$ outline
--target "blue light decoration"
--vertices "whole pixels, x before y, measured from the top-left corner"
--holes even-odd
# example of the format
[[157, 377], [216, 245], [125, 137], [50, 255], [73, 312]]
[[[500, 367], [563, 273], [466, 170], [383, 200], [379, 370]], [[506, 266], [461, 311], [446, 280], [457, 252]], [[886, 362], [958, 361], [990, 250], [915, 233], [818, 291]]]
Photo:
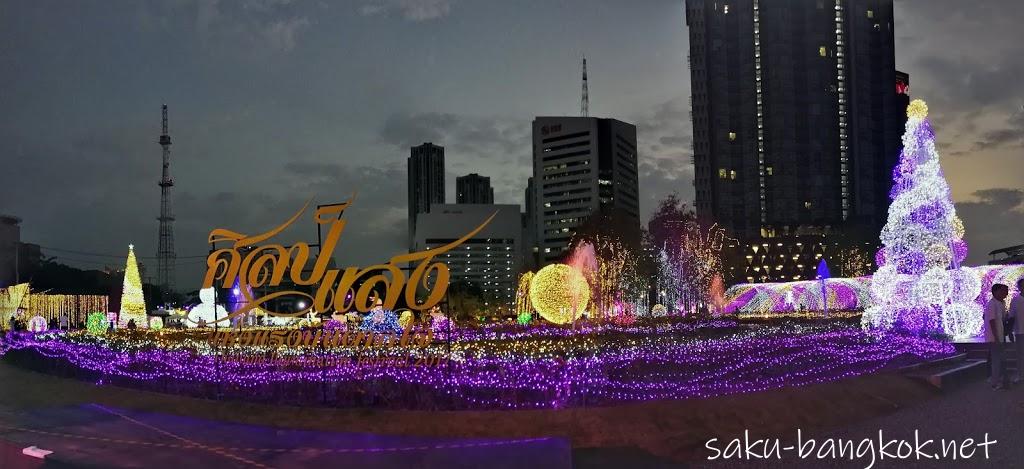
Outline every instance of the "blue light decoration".
[[402, 329], [398, 321], [398, 316], [392, 311], [379, 308], [375, 308], [364, 316], [360, 326], [361, 330], [378, 333], [392, 333], [400, 334]]
[[824, 315], [827, 315], [828, 310], [827, 301], [827, 297], [826, 280], [831, 278], [828, 266], [824, 258], [822, 258], [817, 267], [817, 275], [816, 277], [820, 282], [822, 298], [822, 310]]

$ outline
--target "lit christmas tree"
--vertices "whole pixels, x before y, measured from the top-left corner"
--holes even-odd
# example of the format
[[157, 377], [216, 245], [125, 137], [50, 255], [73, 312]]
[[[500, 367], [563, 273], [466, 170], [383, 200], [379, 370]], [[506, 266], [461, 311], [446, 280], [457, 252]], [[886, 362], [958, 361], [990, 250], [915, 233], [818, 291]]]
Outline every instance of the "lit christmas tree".
[[874, 305], [866, 310], [862, 318], [863, 327], [870, 330], [897, 330], [918, 334], [944, 333], [957, 338], [970, 337], [979, 333], [983, 321], [981, 309], [974, 301], [980, 292], [981, 280], [971, 269], [960, 269], [960, 263], [966, 258], [967, 250], [962, 222], [956, 215], [949, 188], [940, 166], [935, 146], [935, 136], [927, 118], [928, 108], [922, 100], [914, 100], [907, 108], [908, 121], [903, 139], [903, 151], [893, 176], [894, 180], [887, 222], [881, 233], [882, 248], [875, 257], [879, 267], [873, 276], [871, 286]]
[[137, 327], [146, 327], [146, 307], [141, 280], [133, 247], [133, 245], [129, 245], [129, 251], [126, 263], [123, 285], [122, 296], [120, 305], [119, 320], [120, 324], [126, 324], [129, 320], [134, 319]]

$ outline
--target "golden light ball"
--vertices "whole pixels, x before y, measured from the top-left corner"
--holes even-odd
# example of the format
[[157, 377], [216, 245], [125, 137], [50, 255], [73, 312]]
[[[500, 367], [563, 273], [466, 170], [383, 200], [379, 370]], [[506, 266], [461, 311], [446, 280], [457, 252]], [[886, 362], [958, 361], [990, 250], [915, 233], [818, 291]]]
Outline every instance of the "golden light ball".
[[590, 288], [585, 278], [579, 271], [565, 264], [551, 264], [539, 270], [533, 277], [530, 284], [529, 296], [533, 306], [541, 316], [552, 323], [561, 324], [569, 323], [578, 318], [582, 315], [590, 299]]
[[925, 102], [919, 99], [915, 99], [908, 105], [907, 110], [907, 114], [908, 118], [924, 119], [928, 114], [928, 108]]
[[952, 227], [954, 235], [957, 239], [963, 239], [965, 233], [965, 229], [964, 225], [962, 221], [958, 216], [954, 216], [952, 223]]

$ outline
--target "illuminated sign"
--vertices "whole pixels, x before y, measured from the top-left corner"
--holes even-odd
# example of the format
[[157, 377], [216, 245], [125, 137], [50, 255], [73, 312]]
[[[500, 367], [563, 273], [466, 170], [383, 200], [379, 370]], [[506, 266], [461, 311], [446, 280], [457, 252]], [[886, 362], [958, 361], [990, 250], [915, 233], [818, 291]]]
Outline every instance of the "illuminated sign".
[[[424, 251], [394, 255], [387, 264], [327, 270], [328, 264], [346, 226], [346, 220], [340, 217], [353, 199], [340, 204], [319, 207], [313, 216], [317, 224], [327, 228], [327, 234], [311, 269], [305, 269], [310, 257], [309, 245], [301, 241], [287, 248], [279, 244], [260, 244], [279, 234], [298, 219], [308, 208], [309, 202], [283, 224], [266, 232], [252, 236], [220, 228], [210, 231], [209, 243], [231, 242], [231, 247], [215, 250], [208, 256], [203, 288], [209, 288], [219, 281], [223, 288], [232, 288], [236, 280], [245, 300], [245, 306], [214, 322], [228, 321], [258, 308], [273, 317], [298, 317], [311, 312], [352, 311], [368, 312], [374, 305], [373, 287], [381, 284], [385, 293], [382, 299], [384, 309], [393, 310], [401, 297], [409, 309], [420, 310], [430, 309], [442, 300], [447, 290], [450, 274], [447, 265], [441, 261], [431, 262], [433, 258], [453, 249], [477, 234], [495, 217], [494, 213], [480, 225], [454, 242]], [[315, 287], [315, 295], [295, 290], [275, 291], [254, 299], [252, 289], [279, 286], [287, 274], [294, 285]], [[271, 310], [263, 304], [280, 297], [301, 297], [299, 304], [307, 305], [298, 311], [286, 313]], [[415, 296], [420, 285], [428, 292], [422, 303]], [[415, 265], [407, 278], [400, 265]]]

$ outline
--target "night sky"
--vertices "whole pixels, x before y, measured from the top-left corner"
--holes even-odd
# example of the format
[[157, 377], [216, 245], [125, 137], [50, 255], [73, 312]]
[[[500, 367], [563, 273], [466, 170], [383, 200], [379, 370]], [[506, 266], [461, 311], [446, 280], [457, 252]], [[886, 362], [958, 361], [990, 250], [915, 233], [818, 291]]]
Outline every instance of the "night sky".
[[[83, 268], [122, 267], [129, 242], [155, 276], [160, 179], [160, 104], [169, 104], [179, 290], [199, 288], [203, 259], [185, 257], [205, 254], [207, 233], [216, 226], [253, 234], [283, 222], [311, 196], [318, 204], [339, 201], [358, 191], [337, 259], [342, 266], [383, 262], [406, 246], [406, 161], [409, 146], [429, 140], [446, 148], [448, 200], [454, 202], [455, 176], [475, 172], [491, 177], [497, 203], [521, 203], [530, 165], [530, 121], [536, 115], [578, 115], [581, 52], [588, 58], [591, 115], [625, 120], [638, 125], [643, 217], [648, 215], [658, 199], [676, 190], [686, 201], [693, 198], [687, 31], [682, 1], [459, 1], [437, 0], [196, 2], [192, 1], [88, 2], [20, 0], [0, 2], [0, 212], [22, 217], [22, 240], [48, 247], [121, 256], [108, 258], [43, 250], [63, 262]], [[911, 95], [928, 101], [944, 168], [971, 244], [970, 262], [984, 262], [992, 249], [1024, 242], [1024, 85], [1020, 21], [1024, 19], [1024, 1], [898, 0], [896, 4], [897, 67], [911, 74]], [[311, 217], [307, 215], [283, 241], [316, 239]]]

